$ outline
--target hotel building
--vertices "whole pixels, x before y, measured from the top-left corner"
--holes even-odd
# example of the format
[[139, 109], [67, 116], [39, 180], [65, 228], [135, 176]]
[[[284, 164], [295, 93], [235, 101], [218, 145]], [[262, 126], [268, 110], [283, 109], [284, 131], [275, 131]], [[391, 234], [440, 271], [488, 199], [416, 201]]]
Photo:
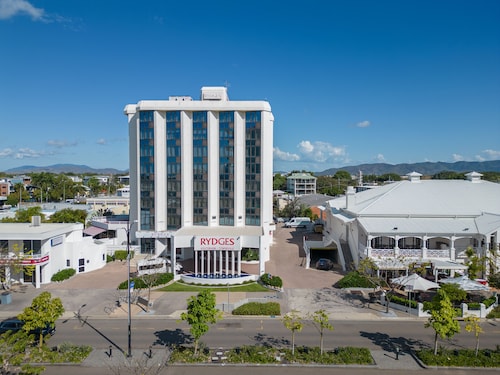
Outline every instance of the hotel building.
[[188, 96], [172, 96], [167, 100], [147, 100], [125, 106], [124, 112], [128, 117], [130, 144], [130, 218], [132, 239], [140, 244], [142, 253], [169, 256], [174, 268], [177, 259], [194, 259], [193, 276], [205, 278], [233, 278], [241, 276], [241, 250], [252, 249], [259, 252], [259, 274], [263, 274], [265, 263], [268, 259], [274, 226], [272, 212], [273, 128], [274, 119], [269, 103], [265, 101], [229, 101], [226, 87], [202, 87], [200, 100], [194, 100]]

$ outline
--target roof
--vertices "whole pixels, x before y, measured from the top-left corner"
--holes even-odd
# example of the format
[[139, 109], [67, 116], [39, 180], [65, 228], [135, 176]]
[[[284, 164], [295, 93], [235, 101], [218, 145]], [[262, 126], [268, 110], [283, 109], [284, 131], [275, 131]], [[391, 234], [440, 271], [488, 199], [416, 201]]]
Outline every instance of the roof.
[[42, 223], [36, 226], [29, 223], [0, 223], [0, 239], [7, 240], [36, 239], [44, 239], [70, 232], [77, 230], [83, 230], [83, 224], [79, 223]]
[[85, 235], [92, 236], [92, 237], [104, 232], [106, 232], [106, 230], [98, 227], [92, 226], [89, 227], [83, 230], [83, 232]]
[[335, 207], [343, 211], [348, 211], [357, 217], [382, 216], [402, 217], [400, 216], [414, 217], [477, 217], [486, 212], [496, 215], [500, 215], [500, 184], [487, 181], [449, 180], [419, 180], [417, 181], [402, 181], [363, 191], [350, 196], [349, 207], [346, 207], [346, 197], [339, 198], [329, 201], [330, 207]]

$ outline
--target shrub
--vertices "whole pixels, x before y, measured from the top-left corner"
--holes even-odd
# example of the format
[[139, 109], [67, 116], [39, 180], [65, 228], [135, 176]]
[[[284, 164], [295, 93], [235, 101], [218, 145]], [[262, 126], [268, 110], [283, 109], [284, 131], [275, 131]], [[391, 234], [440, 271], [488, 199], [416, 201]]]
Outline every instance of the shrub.
[[114, 261], [115, 260], [113, 256], [107, 255], [106, 256], [106, 263], [109, 263]]
[[[127, 260], [127, 251], [125, 250], [116, 250], [114, 254], [114, 259], [117, 260], [124, 261], [122, 260]], [[130, 251], [130, 259], [134, 258], [134, 251]]]
[[260, 303], [258, 302], [249, 302], [233, 310], [232, 313], [234, 315], [280, 315], [280, 307], [279, 303], [275, 302]]
[[354, 287], [369, 288], [374, 288], [374, 282], [368, 277], [361, 274], [357, 271], [351, 271], [340, 280], [338, 281], [336, 286], [340, 288], [350, 288]]
[[51, 281], [53, 282], [57, 282], [62, 281], [68, 279], [74, 275], [75, 275], [76, 271], [75, 269], [69, 268], [70, 269], [65, 269], [60, 271], [56, 273], [51, 277]]
[[433, 350], [429, 349], [424, 349], [416, 352], [417, 357], [425, 364], [432, 366], [445, 366], [449, 367], [453, 366], [466, 367], [496, 367], [500, 366], [500, 350], [490, 350], [486, 349], [478, 351], [478, 356], [475, 355], [475, 351], [470, 349], [452, 350], [441, 348], [435, 356]]
[[265, 274], [264, 274], [260, 277], [260, 281], [265, 285], [278, 288], [281, 288], [283, 284], [282, 279], [278, 276], [272, 276], [271, 274], [267, 273]]
[[486, 306], [484, 307], [488, 308], [496, 302], [496, 298], [495, 297], [490, 297], [490, 298], [483, 300], [483, 302], [482, 303]]
[[491, 287], [496, 288], [500, 288], [500, 272], [494, 274], [492, 274], [488, 276], [488, 282]]
[[487, 313], [489, 314], [485, 317], [489, 319], [500, 318], [500, 306], [497, 306], [489, 313]]
[[480, 310], [481, 306], [480, 308], [480, 303], [476, 302], [469, 302], [468, 305], [468, 309], [471, 310]]
[[259, 252], [254, 249], [248, 248], [244, 248], [246, 249], [242, 249], [241, 254], [241, 259], [244, 261], [252, 261], [259, 260]]
[[418, 304], [417, 301], [413, 300], [410, 301], [409, 299], [401, 297], [396, 295], [392, 295], [391, 297], [390, 295], [390, 302], [405, 306], [408, 306], [410, 303], [411, 308], [417, 308]]
[[[156, 286], [165, 284], [169, 282], [173, 279], [173, 274], [171, 273], [163, 273], [161, 274], [157, 274], [157, 277], [155, 281], [151, 286]], [[144, 289], [150, 287], [145, 282], [143, 278], [139, 277], [133, 277], [135, 278], [131, 278], [131, 283], [133, 280], [134, 284], [134, 288], [139, 289]], [[118, 289], [127, 289], [128, 287], [128, 280], [126, 280], [119, 284]]]

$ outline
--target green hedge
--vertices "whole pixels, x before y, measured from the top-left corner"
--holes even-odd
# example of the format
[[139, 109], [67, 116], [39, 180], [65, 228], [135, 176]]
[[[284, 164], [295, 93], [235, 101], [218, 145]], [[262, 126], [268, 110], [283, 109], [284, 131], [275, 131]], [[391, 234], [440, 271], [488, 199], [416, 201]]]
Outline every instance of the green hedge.
[[416, 352], [416, 354], [423, 363], [430, 366], [444, 366], [449, 367], [453, 366], [464, 367], [500, 367], [500, 349], [492, 350], [484, 349], [478, 351], [477, 357], [474, 350], [468, 349], [452, 350], [440, 348], [435, 356], [433, 350], [429, 349], [424, 349]]
[[389, 296], [389, 298], [391, 303], [395, 303], [400, 305], [407, 306], [410, 304], [411, 308], [417, 308], [418, 306], [418, 302], [414, 300], [410, 300], [406, 298], [400, 297], [396, 295]]
[[264, 274], [260, 277], [260, 281], [265, 285], [278, 288], [281, 288], [283, 284], [282, 279], [278, 276], [272, 276], [271, 274], [267, 273], [265, 274]]
[[74, 275], [75, 275], [76, 271], [75, 269], [69, 268], [70, 269], [65, 269], [60, 271], [56, 273], [51, 277], [51, 281], [53, 282], [57, 282], [62, 281], [68, 279]]
[[[141, 277], [135, 277], [130, 279], [134, 282], [134, 289], [143, 289], [148, 288], [148, 283], [144, 282], [149, 277], [153, 278], [153, 283], [151, 286], [155, 287], [156, 286], [165, 284], [173, 280], [173, 273], [160, 273], [162, 274], [145, 275]], [[119, 284], [118, 289], [128, 289], [128, 279]]]
[[276, 302], [258, 303], [260, 302], [249, 302], [233, 310], [232, 313], [234, 315], [280, 315], [280, 304]]

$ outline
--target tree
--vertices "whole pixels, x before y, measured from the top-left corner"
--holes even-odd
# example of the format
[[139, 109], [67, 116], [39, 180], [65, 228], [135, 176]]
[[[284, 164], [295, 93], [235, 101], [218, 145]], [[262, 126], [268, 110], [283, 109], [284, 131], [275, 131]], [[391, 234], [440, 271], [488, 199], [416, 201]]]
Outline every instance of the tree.
[[287, 181], [286, 177], [278, 173], [276, 173], [273, 178], [273, 190], [281, 190], [285, 191], [286, 189], [286, 185]]
[[460, 288], [458, 284], [454, 283], [445, 283], [441, 284], [441, 290], [445, 292], [448, 297], [453, 305], [458, 305], [464, 301], [467, 297], [467, 291], [464, 290]]
[[50, 218], [50, 222], [55, 223], [80, 223], [85, 224], [87, 217], [87, 212], [86, 210], [66, 208], [58, 211], [52, 214]]
[[41, 294], [33, 299], [31, 306], [25, 308], [23, 312], [17, 318], [25, 322], [23, 329], [26, 332], [34, 332], [39, 335], [39, 346], [41, 347], [44, 342], [44, 330], [48, 327], [55, 328], [55, 321], [65, 312], [62, 302], [59, 297], [53, 298], [49, 292], [42, 292]]
[[35, 269], [35, 265], [27, 265], [23, 264], [23, 260], [31, 258], [32, 251], [27, 249], [21, 249], [18, 243], [14, 243], [9, 250], [8, 246], [0, 248], [0, 256], [2, 263], [0, 270], [0, 281], [4, 283], [4, 287], [10, 288], [11, 284], [11, 278], [12, 272], [16, 274], [22, 272], [26, 275], [31, 276]]
[[469, 279], [473, 280], [477, 278], [478, 277], [478, 273], [482, 272], [485, 270], [484, 263], [484, 258], [477, 255], [475, 251], [472, 247], [468, 247], [465, 252], [466, 256], [467, 256], [468, 260], [466, 264], [468, 268], [468, 275]]
[[9, 222], [26, 223], [30, 223], [33, 216], [40, 216], [42, 221], [44, 221], [45, 216], [42, 212], [41, 207], [37, 206], [33, 206], [35, 207], [29, 207], [25, 209], [20, 209], [16, 211], [15, 216], [14, 218], [4, 218], [3, 217], [2, 222]]
[[44, 371], [46, 369], [41, 366], [33, 366], [28, 363], [27, 358], [26, 348], [32, 344], [32, 339], [29, 334], [21, 330], [15, 333], [11, 332], [7, 332], [1, 335], [0, 336], [0, 374], [16, 374], [20, 373], [25, 374], [38, 374]]
[[480, 324], [480, 318], [476, 316], [468, 316], [464, 319], [466, 323], [465, 328], [467, 332], [473, 332], [475, 336], [476, 340], [475, 353], [476, 358], [478, 356], [479, 344], [479, 335], [484, 332]]
[[300, 332], [303, 328], [304, 325], [302, 321], [302, 317], [299, 316], [297, 311], [293, 311], [285, 315], [282, 320], [284, 325], [287, 329], [291, 331], [292, 335], [292, 356], [294, 356], [295, 340], [295, 332]]
[[435, 330], [434, 347], [434, 355], [437, 355], [438, 344], [438, 337], [445, 338], [450, 338], [460, 331], [460, 326], [457, 320], [455, 320], [455, 311], [451, 302], [444, 290], [439, 289], [431, 304], [430, 313], [431, 315], [425, 325], [426, 328], [431, 327]]
[[320, 335], [320, 350], [321, 356], [323, 353], [323, 342], [324, 330], [327, 329], [331, 331], [333, 331], [334, 328], [332, 324], [330, 324], [328, 315], [326, 313], [323, 309], [314, 312], [311, 317], [313, 326], [317, 329]]
[[216, 301], [215, 294], [207, 290], [203, 290], [196, 296], [192, 296], [188, 299], [187, 312], [183, 312], [181, 315], [181, 319], [187, 322], [190, 326], [190, 332], [194, 339], [195, 346], [194, 351], [195, 357], [198, 353], [199, 339], [209, 331], [209, 324], [215, 324], [221, 317], [221, 312], [216, 307]]

